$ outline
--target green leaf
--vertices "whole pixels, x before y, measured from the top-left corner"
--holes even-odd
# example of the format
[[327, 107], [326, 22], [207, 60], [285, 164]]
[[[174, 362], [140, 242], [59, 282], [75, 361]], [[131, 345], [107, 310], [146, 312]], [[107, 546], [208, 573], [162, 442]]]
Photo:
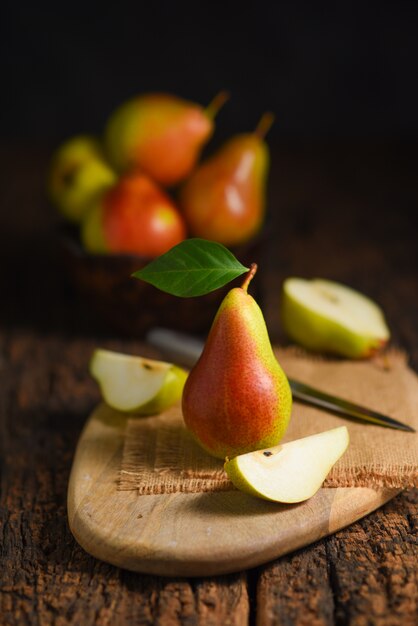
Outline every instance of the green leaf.
[[228, 249], [221, 244], [215, 242], [197, 238], [190, 238], [171, 248], [168, 252], [157, 258], [144, 267], [133, 274], [135, 278], [141, 279], [170, 294], [182, 297], [189, 297], [202, 295], [215, 290], [248, 271], [234, 256]]

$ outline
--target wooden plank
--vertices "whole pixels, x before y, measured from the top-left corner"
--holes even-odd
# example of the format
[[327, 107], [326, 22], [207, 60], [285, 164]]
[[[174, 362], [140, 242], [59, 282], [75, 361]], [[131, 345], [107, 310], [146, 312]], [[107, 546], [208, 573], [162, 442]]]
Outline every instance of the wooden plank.
[[[155, 624], [229, 624], [239, 626], [248, 622], [249, 606], [246, 573], [191, 582], [174, 578], [163, 579], [127, 572], [92, 558], [74, 541], [67, 524], [66, 497], [70, 467], [77, 440], [85, 418], [85, 412], [97, 398], [97, 390], [90, 380], [86, 368], [92, 345], [89, 339], [72, 340], [56, 335], [40, 337], [28, 331], [6, 336], [0, 332], [0, 447], [1, 469], [0, 498], [0, 622], [2, 626], [36, 624], [60, 626], [87, 624], [123, 626], [138, 623], [151, 626]], [[126, 349], [126, 344], [120, 341], [117, 347]]]
[[418, 490], [412, 490], [403, 493], [371, 515], [319, 543], [267, 565], [261, 569], [257, 589], [257, 625], [262, 626], [296, 624], [303, 626], [329, 626], [348, 623], [363, 626], [371, 625], [376, 626], [415, 626], [418, 612], [418, 546], [417, 542], [418, 518], [417, 512]]
[[282, 626], [295, 623], [299, 626], [334, 626], [334, 600], [333, 591], [329, 578], [326, 539], [265, 566], [261, 570], [257, 585], [256, 595], [257, 599], [257, 626]]

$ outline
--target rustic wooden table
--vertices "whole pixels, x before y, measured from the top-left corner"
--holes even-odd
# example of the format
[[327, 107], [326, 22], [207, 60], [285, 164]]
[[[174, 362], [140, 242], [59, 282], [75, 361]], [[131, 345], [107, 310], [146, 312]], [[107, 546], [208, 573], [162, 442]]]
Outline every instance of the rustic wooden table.
[[[58, 260], [53, 211], [48, 207], [43, 190], [49, 147], [12, 144], [1, 148], [0, 227], [0, 370], [1, 477], [0, 526], [1, 536], [0, 623], [7, 625], [35, 624], [80, 625], [172, 624], [344, 625], [416, 625], [417, 607], [417, 494], [411, 490], [403, 493], [376, 512], [325, 540], [253, 570], [214, 578], [187, 580], [138, 575], [97, 561], [81, 550], [69, 532], [66, 515], [66, 489], [74, 450], [85, 418], [98, 399], [98, 393], [86, 370], [91, 351], [97, 344], [146, 352], [140, 341], [121, 337], [96, 321], [65, 280]], [[277, 314], [280, 281], [287, 275], [324, 276], [345, 282], [365, 292], [382, 304], [393, 332], [393, 343], [408, 351], [411, 364], [418, 372], [418, 237], [414, 220], [418, 203], [416, 145], [369, 142], [326, 144], [288, 142], [273, 152], [270, 203], [272, 237], [264, 253], [261, 275], [263, 306], [273, 340], [283, 342]]]

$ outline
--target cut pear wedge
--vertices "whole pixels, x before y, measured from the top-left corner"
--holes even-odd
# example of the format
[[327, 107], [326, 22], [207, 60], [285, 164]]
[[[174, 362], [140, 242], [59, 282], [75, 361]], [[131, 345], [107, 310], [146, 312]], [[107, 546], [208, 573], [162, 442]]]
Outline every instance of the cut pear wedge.
[[362, 294], [344, 285], [332, 281], [320, 279], [307, 280], [294, 277], [286, 280], [283, 285], [281, 317], [284, 329], [293, 340], [309, 350], [325, 351], [351, 358], [362, 358], [370, 356], [386, 344], [390, 336], [383, 312], [377, 304]]
[[103, 398], [108, 405], [120, 411], [144, 415], [159, 413], [180, 400], [183, 389], [187, 376], [187, 372], [171, 363], [143, 358], [97, 348], [93, 354], [90, 363], [90, 372], [99, 384]]
[[225, 462], [224, 468], [230, 479], [237, 488], [251, 495], [272, 501], [286, 503], [297, 503], [308, 499], [317, 492], [333, 466], [346, 450], [349, 443], [349, 437], [347, 427], [343, 426], [266, 449], [243, 454]]

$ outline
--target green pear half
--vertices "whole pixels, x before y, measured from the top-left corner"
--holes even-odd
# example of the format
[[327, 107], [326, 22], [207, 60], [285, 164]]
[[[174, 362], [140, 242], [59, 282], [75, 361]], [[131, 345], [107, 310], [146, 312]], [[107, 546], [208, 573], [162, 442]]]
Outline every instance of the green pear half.
[[266, 449], [243, 454], [225, 462], [224, 469], [235, 486], [246, 493], [271, 501], [286, 503], [297, 503], [308, 499], [318, 491], [327, 475], [333, 466], [346, 450], [349, 443], [349, 437], [347, 427], [344, 426]]
[[383, 313], [376, 303], [353, 289], [332, 281], [319, 279], [309, 280], [298, 278], [287, 278], [283, 286], [281, 316], [284, 329], [289, 336], [300, 345], [310, 350], [328, 352], [351, 358], [362, 358], [370, 356], [385, 345], [389, 339], [390, 335]]
[[90, 372], [99, 384], [103, 398], [108, 405], [117, 410], [142, 415], [147, 415], [159, 413], [180, 400], [187, 376], [187, 372], [181, 368], [170, 363], [120, 353], [102, 349], [98, 349], [93, 353], [90, 363]]

